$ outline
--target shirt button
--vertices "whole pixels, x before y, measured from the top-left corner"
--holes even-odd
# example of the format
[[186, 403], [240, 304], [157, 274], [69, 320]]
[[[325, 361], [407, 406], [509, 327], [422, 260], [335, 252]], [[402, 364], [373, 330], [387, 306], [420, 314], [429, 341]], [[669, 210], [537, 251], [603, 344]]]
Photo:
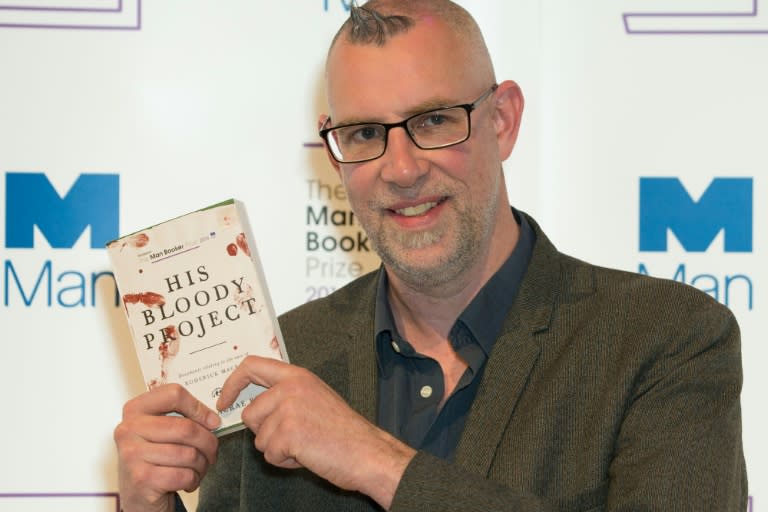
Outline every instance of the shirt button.
[[393, 348], [396, 353], [400, 353], [401, 351], [401, 350], [397, 342], [393, 340], [391, 343], [392, 348]]
[[422, 398], [429, 398], [432, 394], [433, 390], [431, 386], [427, 385], [424, 385], [420, 390], [420, 394]]

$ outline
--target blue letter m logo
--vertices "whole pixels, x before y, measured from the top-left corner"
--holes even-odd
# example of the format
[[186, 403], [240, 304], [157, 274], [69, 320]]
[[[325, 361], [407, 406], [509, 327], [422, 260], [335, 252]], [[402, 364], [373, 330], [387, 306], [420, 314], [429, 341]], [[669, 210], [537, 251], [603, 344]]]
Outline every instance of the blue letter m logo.
[[64, 197], [60, 197], [47, 178], [44, 173], [6, 173], [6, 248], [33, 248], [34, 224], [42, 232], [52, 248], [71, 248], [89, 224], [91, 228], [91, 248], [104, 248], [106, 242], [117, 238], [119, 229], [119, 176], [115, 174], [81, 174]]
[[751, 178], [714, 178], [698, 201], [694, 202], [678, 178], [640, 178], [640, 251], [667, 251], [667, 230], [672, 231], [687, 252], [705, 252], [720, 231], [724, 230], [724, 252], [752, 252], [753, 183]]

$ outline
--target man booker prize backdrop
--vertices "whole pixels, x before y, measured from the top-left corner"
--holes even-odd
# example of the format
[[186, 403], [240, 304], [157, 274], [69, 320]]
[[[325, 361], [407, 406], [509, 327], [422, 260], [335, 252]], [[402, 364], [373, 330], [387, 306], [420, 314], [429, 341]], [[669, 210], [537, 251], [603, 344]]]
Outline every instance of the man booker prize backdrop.
[[[326, 160], [316, 134], [316, 116], [325, 110], [322, 75], [326, 45], [348, 12], [347, 0], [252, 1], [154, 0], [0, 0], [0, 276], [0, 384], [3, 414], [0, 441], [0, 511], [116, 511], [116, 457], [111, 434], [125, 400], [145, 390], [103, 246], [117, 236], [233, 196], [246, 202], [277, 312], [323, 296], [378, 264], [365, 235], [347, 209], [344, 193]], [[762, 362], [768, 355], [763, 336], [768, 288], [764, 266], [768, 155], [765, 150], [768, 78], [768, 0], [467, 0], [460, 2], [475, 15], [485, 33], [500, 79], [516, 78], [528, 99], [518, 146], [505, 168], [513, 204], [535, 215], [560, 249], [592, 262], [686, 282], [709, 293], [733, 309], [742, 327], [745, 377], [743, 397], [745, 447], [753, 512], [768, 509], [768, 449], [762, 436], [768, 424], [762, 392], [768, 385]]]

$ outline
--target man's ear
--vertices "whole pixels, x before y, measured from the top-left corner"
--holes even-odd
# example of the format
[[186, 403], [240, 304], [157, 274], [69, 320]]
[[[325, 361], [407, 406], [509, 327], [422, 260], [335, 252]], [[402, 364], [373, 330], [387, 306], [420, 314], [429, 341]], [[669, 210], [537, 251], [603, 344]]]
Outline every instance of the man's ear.
[[[335, 160], [331, 154], [327, 145], [323, 139], [324, 148], [328, 159], [330, 163], [337, 173], [340, 173], [340, 168], [339, 163]], [[331, 118], [325, 114], [321, 114], [319, 118], [317, 127], [318, 131], [322, 129], [329, 120]]]
[[493, 120], [498, 142], [500, 157], [502, 161], [507, 159], [511, 153], [516, 142], [518, 134], [524, 107], [524, 100], [522, 92], [517, 84], [513, 81], [508, 80], [500, 83], [494, 95], [494, 107]]

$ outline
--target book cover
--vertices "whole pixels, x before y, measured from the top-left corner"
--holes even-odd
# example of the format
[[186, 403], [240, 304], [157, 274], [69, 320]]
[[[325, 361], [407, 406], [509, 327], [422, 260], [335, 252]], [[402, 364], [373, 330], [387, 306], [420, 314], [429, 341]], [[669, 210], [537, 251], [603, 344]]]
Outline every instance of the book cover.
[[[153, 226], [109, 242], [107, 248], [142, 372], [148, 389], [167, 383], [179, 383], [213, 410], [222, 385], [228, 376], [247, 355], [255, 355], [288, 361], [286, 352], [243, 204], [231, 199]], [[221, 435], [244, 428], [240, 418], [242, 409], [264, 389], [251, 383], [229, 409], [220, 412], [222, 423], [215, 433]]]

